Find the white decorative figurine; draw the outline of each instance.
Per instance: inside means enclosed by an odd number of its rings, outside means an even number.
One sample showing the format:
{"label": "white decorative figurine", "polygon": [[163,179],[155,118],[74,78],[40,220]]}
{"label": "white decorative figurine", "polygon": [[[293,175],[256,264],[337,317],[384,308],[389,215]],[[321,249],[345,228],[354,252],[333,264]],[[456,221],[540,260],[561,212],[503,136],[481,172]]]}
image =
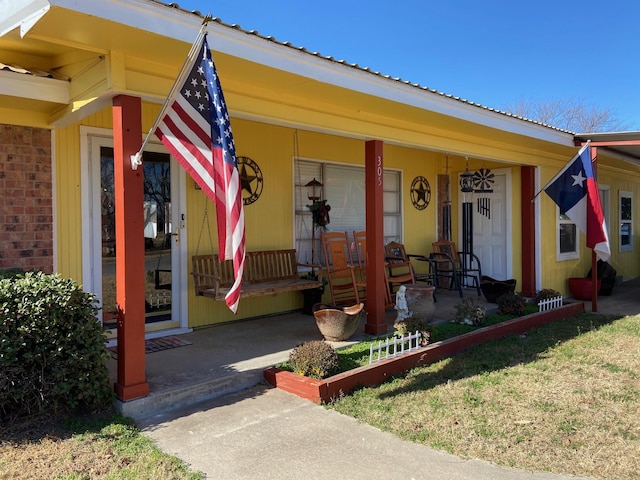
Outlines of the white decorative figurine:
{"label": "white decorative figurine", "polygon": [[407,288],[403,285],[401,285],[396,293],[396,303],[394,309],[398,312],[397,317],[394,323],[395,324],[402,322],[406,319],[411,317],[411,313],[408,306],[405,293]]}

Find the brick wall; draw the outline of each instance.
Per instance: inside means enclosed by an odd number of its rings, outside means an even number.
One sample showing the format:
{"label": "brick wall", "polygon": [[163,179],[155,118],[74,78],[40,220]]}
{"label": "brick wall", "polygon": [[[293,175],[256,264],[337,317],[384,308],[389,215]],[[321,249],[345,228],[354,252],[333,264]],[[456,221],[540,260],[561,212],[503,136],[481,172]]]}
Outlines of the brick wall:
{"label": "brick wall", "polygon": [[0,269],[19,268],[26,270],[40,270],[50,274],[53,269],[53,224],[52,199],[51,131],[43,129],[0,124]]}

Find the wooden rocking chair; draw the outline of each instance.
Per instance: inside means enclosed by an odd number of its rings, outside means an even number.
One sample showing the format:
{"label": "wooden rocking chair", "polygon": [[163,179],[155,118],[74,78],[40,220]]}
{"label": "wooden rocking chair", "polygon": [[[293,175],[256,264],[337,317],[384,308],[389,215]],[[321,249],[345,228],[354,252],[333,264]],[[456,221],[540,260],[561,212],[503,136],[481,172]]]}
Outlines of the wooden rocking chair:
{"label": "wooden rocking chair", "polygon": [[346,232],[321,232],[321,241],[324,255],[326,271],[332,302],[336,306],[354,305],[359,303],[363,300],[357,286],[355,270],[351,257],[351,253],[348,236]]}

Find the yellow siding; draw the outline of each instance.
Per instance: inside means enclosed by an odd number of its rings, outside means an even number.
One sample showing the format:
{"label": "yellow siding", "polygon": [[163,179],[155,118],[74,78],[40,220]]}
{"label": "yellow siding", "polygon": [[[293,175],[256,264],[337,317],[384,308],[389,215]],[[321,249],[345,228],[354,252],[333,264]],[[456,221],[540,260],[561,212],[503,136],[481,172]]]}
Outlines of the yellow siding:
{"label": "yellow siding", "polygon": [[82,236],[81,203],[79,132],[78,126],[73,126],[68,128],[56,130],[55,136],[56,140],[56,207],[58,220],[57,237],[58,271],[62,275],[82,283]]}
{"label": "yellow siding", "polygon": [[[295,129],[235,118],[232,122],[238,155],[250,157],[260,166],[264,179],[264,188],[259,201],[245,207],[247,250],[294,248],[293,159],[296,154],[300,157],[347,164],[364,165],[365,140],[337,136],[302,130],[298,131],[298,152],[294,150]],[[408,252],[428,254],[436,237],[436,175],[446,173],[446,157],[444,153],[387,144],[383,147],[385,168],[401,170],[403,237]],[[80,279],[82,274],[80,204],[80,123],[57,130],[57,206],[62,227],[58,229],[58,249],[59,269],[66,276]],[[193,280],[189,274],[188,292],[189,326],[193,328],[298,309],[302,306],[302,295],[297,292],[241,300],[238,314],[234,317],[222,302],[193,296]],[[489,147],[467,144],[470,170],[511,168],[511,229],[508,240],[512,242],[512,275],[522,284],[521,253],[522,231],[519,165],[541,152],[534,150],[503,149],[496,141],[489,149],[501,152],[501,163],[478,159]],[[591,265],[582,235],[581,260],[556,262],[556,235],[555,204],[543,194],[540,203],[542,287],[567,292],[566,277],[583,276]],[[187,212],[187,254],[189,263],[193,254],[217,251],[215,207],[188,177],[186,182]],[[601,182],[611,186],[611,219],[618,219],[618,190],[634,191],[634,215],[640,214],[637,206],[640,200],[639,171],[628,171],[612,161],[610,166],[604,162],[600,168]],[[626,279],[638,275],[640,259],[640,246],[637,241],[634,252],[617,253],[618,228],[612,228],[613,265]],[[411,203],[409,191],[412,180],[419,175],[427,177],[432,189],[431,203],[424,211],[416,210]],[[459,233],[456,219],[458,200],[457,175],[464,170],[465,162],[463,156],[449,155],[448,171],[452,179],[451,198],[454,216],[452,236],[457,240]],[[559,160],[556,153],[538,157],[543,185],[571,158],[575,150],[567,149],[566,160]],[[112,129],[111,109],[107,108],[82,120],[83,125]],[[149,130],[159,110],[159,105],[145,104],[143,108],[143,130]],[[207,206],[211,236],[203,225],[205,206]],[[461,136],[453,131],[451,137]]]}

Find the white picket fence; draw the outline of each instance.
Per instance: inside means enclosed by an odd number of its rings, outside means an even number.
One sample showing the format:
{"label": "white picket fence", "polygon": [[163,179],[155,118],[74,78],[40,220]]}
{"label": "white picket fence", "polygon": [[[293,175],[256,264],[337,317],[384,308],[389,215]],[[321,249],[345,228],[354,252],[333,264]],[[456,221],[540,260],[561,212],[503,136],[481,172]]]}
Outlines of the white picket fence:
{"label": "white picket fence", "polygon": [[558,308],[563,305],[563,297],[561,296],[550,298],[550,299],[543,300],[538,303],[539,311],[542,312],[554,309],[554,308]]}
{"label": "white picket fence", "polygon": [[151,307],[160,307],[172,304],[171,303],[171,292],[165,292],[163,293],[153,293],[146,296],[147,301]]}
{"label": "white picket fence", "polygon": [[371,344],[370,349],[370,364],[387,358],[391,358],[420,348],[420,334],[417,330],[414,334],[407,334],[400,337],[396,337],[388,338],[383,341],[380,341],[377,345]]}

